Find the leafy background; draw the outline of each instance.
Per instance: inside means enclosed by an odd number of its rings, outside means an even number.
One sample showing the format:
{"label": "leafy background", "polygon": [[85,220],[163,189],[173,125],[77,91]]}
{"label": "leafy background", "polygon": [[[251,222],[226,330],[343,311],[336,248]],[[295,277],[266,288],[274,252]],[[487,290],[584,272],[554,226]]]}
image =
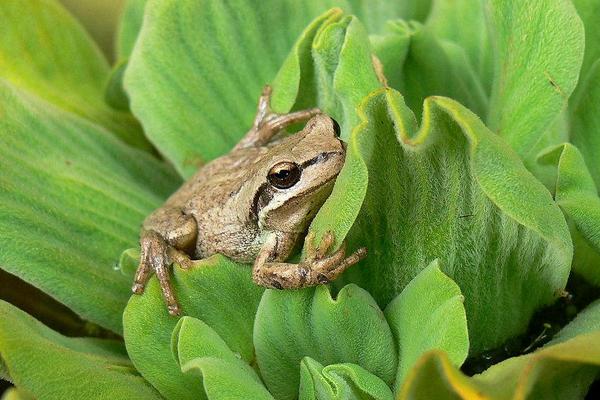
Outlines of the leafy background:
{"label": "leafy background", "polygon": [[[339,398],[547,398],[582,398],[599,371],[600,308],[590,300],[598,298],[600,235],[599,163],[598,76],[597,19],[600,7],[592,0],[480,1],[245,1],[133,0],[126,2],[111,65],[74,18],[52,0],[10,0],[0,4],[0,175],[2,297],[22,306],[49,326],[77,338],[64,337],[8,303],[0,302],[0,375],[17,383],[9,398],[115,397],[120,398]],[[249,269],[218,256],[202,261],[190,272],[174,267],[174,283],[187,316],[179,320],[167,316],[154,279],[144,296],[129,297],[129,285],[138,254],[135,248],[140,221],[201,164],[229,150],[249,126],[260,89],[267,81],[274,85],[273,107],[280,112],[317,105],[340,122],[348,148],[347,161],[331,196],[310,227],[318,236],[331,229],[352,248],[367,245],[369,257],[332,286],[285,292],[264,291],[251,283]],[[35,289],[10,290],[17,276],[71,309],[74,314],[45,298],[28,306],[22,301]]]}

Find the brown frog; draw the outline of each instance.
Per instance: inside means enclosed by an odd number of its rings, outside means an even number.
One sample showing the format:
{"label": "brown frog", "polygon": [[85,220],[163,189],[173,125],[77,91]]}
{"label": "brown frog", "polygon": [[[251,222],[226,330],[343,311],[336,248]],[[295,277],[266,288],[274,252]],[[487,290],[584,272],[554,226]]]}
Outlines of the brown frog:
{"label": "brown frog", "polygon": [[[258,285],[279,289],[298,288],[328,283],[366,255],[366,249],[361,248],[349,256],[345,255],[344,245],[331,255],[327,255],[334,242],[333,233],[327,232],[316,249],[313,245],[313,237],[307,238],[306,259],[298,264],[285,263],[299,242],[317,212],[330,194],[335,180],[344,164],[345,148],[339,137],[339,124],[316,108],[285,114],[272,113],[269,105],[271,88],[266,86],[261,97],[253,126],[231,152],[205,165],[167,200],[165,204],[147,217],[140,232],[141,256],[132,291],[141,294],[151,274],[156,272],[170,315],[180,315],[180,309],[171,286],[168,267],[176,262],[184,269],[192,266],[191,258],[204,258],[219,253],[239,262],[253,263],[253,279]],[[303,130],[292,135],[284,135],[284,130],[288,125],[308,120]]]}

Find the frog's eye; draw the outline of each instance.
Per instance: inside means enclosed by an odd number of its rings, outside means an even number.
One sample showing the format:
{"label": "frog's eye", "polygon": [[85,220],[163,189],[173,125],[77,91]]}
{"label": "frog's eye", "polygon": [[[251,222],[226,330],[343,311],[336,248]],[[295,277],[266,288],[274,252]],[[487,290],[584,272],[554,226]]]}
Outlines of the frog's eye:
{"label": "frog's eye", "polygon": [[286,189],[291,187],[297,183],[300,179],[301,175],[301,171],[297,164],[290,162],[280,162],[272,167],[268,174],[268,180],[270,184],[277,188],[282,189]]}

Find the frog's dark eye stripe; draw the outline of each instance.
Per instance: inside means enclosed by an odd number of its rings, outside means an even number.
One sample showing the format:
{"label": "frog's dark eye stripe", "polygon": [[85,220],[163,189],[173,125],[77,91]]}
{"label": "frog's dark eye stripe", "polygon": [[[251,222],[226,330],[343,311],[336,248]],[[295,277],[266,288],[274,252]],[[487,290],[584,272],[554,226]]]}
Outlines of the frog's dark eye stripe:
{"label": "frog's dark eye stripe", "polygon": [[326,161],[333,156],[337,154],[340,154],[340,152],[325,152],[321,153],[315,157],[306,161],[301,164],[301,168],[304,169],[312,165],[321,163]]}
{"label": "frog's dark eye stripe", "polygon": [[250,219],[256,221],[258,218],[258,214],[260,210],[264,207],[272,200],[273,196],[273,190],[271,186],[267,183],[263,183],[258,189],[253,199],[250,211]]}

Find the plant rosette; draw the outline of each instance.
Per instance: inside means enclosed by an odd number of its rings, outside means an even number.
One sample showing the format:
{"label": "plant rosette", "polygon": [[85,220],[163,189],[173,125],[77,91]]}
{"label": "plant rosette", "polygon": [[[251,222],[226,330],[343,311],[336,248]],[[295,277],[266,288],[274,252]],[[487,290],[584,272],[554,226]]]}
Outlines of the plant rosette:
{"label": "plant rosette", "polygon": [[[62,303],[87,322],[87,337],[67,337],[36,320],[61,311],[52,303],[30,315],[8,302],[0,301],[0,377],[15,384],[2,399],[264,399],[494,399],[583,398],[600,371],[600,302],[600,228],[600,114],[600,31],[597,27],[600,5],[588,0],[479,1],[265,1],[127,0],[118,34],[116,63],[111,67],[81,26],[54,0],[5,0],[0,5],[0,267]],[[172,318],[167,312],[155,277],[142,296],[130,296],[130,286],[139,255],[136,246],[141,222],[203,164],[229,151],[251,125],[259,92],[265,83],[273,84],[273,110],[281,113],[316,106],[337,120],[347,147],[346,161],[330,195],[308,229],[318,239],[332,230],[338,247],[345,239],[350,249],[366,245],[370,255],[332,284],[299,290],[267,291],[251,283],[251,268],[218,255],[195,262],[190,270],[173,265],[173,285],[186,315]],[[466,367],[517,338],[540,333],[534,315],[565,296],[570,275],[580,283],[569,289],[574,300],[592,292],[586,308],[573,306],[555,335],[526,344],[476,375]]]}

